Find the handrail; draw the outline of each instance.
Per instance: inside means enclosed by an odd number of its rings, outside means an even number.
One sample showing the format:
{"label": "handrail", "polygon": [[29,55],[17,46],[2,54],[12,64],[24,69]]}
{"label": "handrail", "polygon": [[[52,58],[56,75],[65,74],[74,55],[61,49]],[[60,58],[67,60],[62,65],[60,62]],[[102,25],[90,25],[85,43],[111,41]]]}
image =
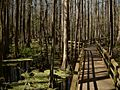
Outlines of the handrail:
{"label": "handrail", "polygon": [[29,61],[33,61],[33,59],[31,58],[21,58],[19,59],[10,59],[1,61],[4,63],[9,62],[18,62]]}
{"label": "handrail", "polygon": [[77,60],[77,63],[76,63],[74,72],[71,85],[70,90],[77,90],[79,82],[79,77],[83,64],[82,66],[84,55],[84,48],[83,46],[80,52],[79,56]]}
{"label": "handrail", "polygon": [[[18,58],[20,59],[16,58],[18,59],[11,59],[3,60],[2,63],[3,69],[5,73],[4,74],[5,79],[6,77],[6,81],[15,82],[21,79],[20,73],[21,74],[23,72],[27,71],[30,67],[31,63],[32,65],[33,59],[31,58]],[[10,74],[7,74],[8,73]],[[12,73],[14,74],[11,74]]]}
{"label": "handrail", "polygon": [[108,54],[110,53],[106,52],[108,51],[104,49],[98,42],[99,41],[96,41],[97,47],[103,58],[108,70],[108,73],[114,84],[116,88],[116,89],[120,89],[120,68],[118,64],[115,60],[116,59],[112,59],[111,57],[112,56]]}
{"label": "handrail", "polygon": [[[76,48],[82,47],[83,43],[81,42],[76,42]],[[73,44],[72,47],[75,47],[75,41],[68,41],[68,46],[71,47],[71,42]]]}

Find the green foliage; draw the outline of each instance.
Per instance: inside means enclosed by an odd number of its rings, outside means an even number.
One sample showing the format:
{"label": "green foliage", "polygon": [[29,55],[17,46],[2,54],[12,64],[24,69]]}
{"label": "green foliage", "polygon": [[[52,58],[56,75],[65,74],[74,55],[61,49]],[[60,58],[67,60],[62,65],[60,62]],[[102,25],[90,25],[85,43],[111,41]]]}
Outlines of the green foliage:
{"label": "green foliage", "polygon": [[[31,44],[30,42],[30,47],[27,47],[24,45],[21,46],[21,44],[19,44],[19,56],[20,58],[27,57],[31,57],[41,52],[42,49],[41,46],[40,46],[38,41],[32,40]],[[11,44],[9,47],[10,50],[8,51],[10,52],[8,56],[8,58],[14,58],[15,57],[14,53],[15,55],[14,51],[15,53],[15,44]]]}
{"label": "green foliage", "polygon": [[25,86],[23,85],[17,85],[19,86],[14,86],[14,88],[10,89],[7,90],[24,90]]}
{"label": "green foliage", "polygon": [[24,80],[22,80],[18,81],[18,85],[13,85],[13,89],[10,90],[18,90],[17,88],[21,88],[19,90],[23,90],[26,89],[31,90],[38,89],[42,89],[47,90],[45,89],[49,88],[49,71],[47,70],[44,72],[39,72],[39,70],[33,70],[33,71],[29,73],[27,72],[26,72],[20,75],[22,76],[26,79]]}
{"label": "green foliage", "polygon": [[30,48],[22,48],[20,51],[21,58],[22,57],[29,57],[33,55],[34,53],[32,49]]}
{"label": "green foliage", "polygon": [[66,71],[64,71],[59,69],[57,70],[56,71],[54,74],[59,76],[60,77],[64,79],[69,76],[68,72]]}
{"label": "green foliage", "polygon": [[[39,72],[39,70],[33,70],[33,71],[29,73],[27,72],[26,72],[20,75],[22,76],[26,79],[24,80],[22,80],[18,81],[18,85],[14,85],[13,83],[12,87],[14,88],[10,89],[8,90],[26,90],[24,89],[31,90],[37,89],[40,90],[40,89],[47,90],[56,90],[54,89],[49,88],[49,80],[50,70],[46,70],[43,72]],[[68,73],[68,72],[60,70],[59,68],[58,70],[54,70],[54,75],[56,75],[60,77],[61,77],[61,79],[57,79],[56,83],[57,82],[58,83],[63,82],[60,80],[64,79],[70,75],[66,73]]]}

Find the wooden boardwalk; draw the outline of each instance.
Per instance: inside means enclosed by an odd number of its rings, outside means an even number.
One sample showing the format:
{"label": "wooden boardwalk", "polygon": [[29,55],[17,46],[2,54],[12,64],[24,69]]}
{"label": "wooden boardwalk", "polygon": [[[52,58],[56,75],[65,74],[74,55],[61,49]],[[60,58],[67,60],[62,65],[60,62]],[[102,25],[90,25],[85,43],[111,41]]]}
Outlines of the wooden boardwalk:
{"label": "wooden boardwalk", "polygon": [[[81,71],[81,73],[79,77],[78,86],[77,90],[115,90],[115,88],[112,81],[109,77],[108,72],[107,74],[107,69],[104,62],[101,57],[96,47],[88,47],[90,48],[85,48],[85,55],[83,63],[83,67]],[[75,90],[74,88],[73,90]]]}

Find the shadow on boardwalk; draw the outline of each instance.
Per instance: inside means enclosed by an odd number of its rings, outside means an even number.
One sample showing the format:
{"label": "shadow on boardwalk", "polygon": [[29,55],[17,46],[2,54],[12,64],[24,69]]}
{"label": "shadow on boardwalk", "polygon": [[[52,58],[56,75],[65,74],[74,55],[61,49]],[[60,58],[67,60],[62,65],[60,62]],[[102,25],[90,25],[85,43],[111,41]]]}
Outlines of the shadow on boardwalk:
{"label": "shadow on boardwalk", "polygon": [[85,48],[85,54],[84,59],[83,66],[79,80],[79,85],[78,90],[115,90],[115,88],[112,81],[109,77],[108,75],[106,66],[105,66],[104,62],[101,57],[99,53],[95,47],[88,47],[90,48]]}

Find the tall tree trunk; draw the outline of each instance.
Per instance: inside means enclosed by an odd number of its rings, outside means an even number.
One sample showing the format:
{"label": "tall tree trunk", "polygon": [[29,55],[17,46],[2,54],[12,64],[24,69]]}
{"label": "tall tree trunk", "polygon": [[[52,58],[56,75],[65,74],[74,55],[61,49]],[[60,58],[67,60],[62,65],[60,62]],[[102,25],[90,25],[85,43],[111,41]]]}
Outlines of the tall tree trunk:
{"label": "tall tree trunk", "polygon": [[76,62],[77,58],[77,48],[78,36],[78,30],[77,25],[78,23],[77,18],[77,14],[78,14],[76,6],[77,6],[77,1],[75,0],[75,4],[74,2],[75,6],[75,49],[74,47],[75,51],[75,55],[74,53],[75,58],[74,58]]}
{"label": "tall tree trunk", "polygon": [[97,2],[97,30],[98,34],[96,35],[99,37],[97,37],[99,41],[100,37],[100,27],[99,29],[100,25],[100,17],[99,12],[100,14],[99,10],[100,12],[99,7],[99,0]]}
{"label": "tall tree trunk", "polygon": [[91,44],[93,41],[94,36],[93,23],[93,10],[92,12],[93,8],[93,0],[91,0],[91,35],[90,40],[91,38]]}
{"label": "tall tree trunk", "polygon": [[20,33],[19,31],[20,35],[20,43],[22,47],[22,40],[23,36],[22,31],[23,31],[22,28],[23,30],[22,23],[23,18],[22,20],[23,16],[22,18],[23,12],[22,14],[23,8],[23,0],[21,0],[20,5]]}
{"label": "tall tree trunk", "polygon": [[3,52],[3,58],[6,57],[5,48],[4,50],[5,46],[5,37],[6,25],[5,27],[6,23],[5,20],[6,22],[6,0],[2,2],[3,6],[2,4],[2,12],[1,17],[2,29],[2,42],[3,46],[2,44],[3,48],[2,50]]}
{"label": "tall tree trunk", "polygon": [[3,29],[2,24],[2,18],[3,6],[3,0],[1,0],[0,3],[0,73],[1,71],[0,76],[1,77],[3,73],[2,72],[2,66],[3,54],[3,46],[2,39],[3,39],[2,36],[3,38],[2,33],[2,29],[3,31],[2,27]]}
{"label": "tall tree trunk", "polygon": [[82,0],[81,4],[82,2],[82,12],[81,10],[82,14],[81,12],[82,16],[82,35],[81,33],[82,37],[82,40],[84,40],[84,36],[83,38],[84,34],[84,13],[83,15],[84,11],[84,5],[83,0]]}
{"label": "tall tree trunk", "polygon": [[[118,5],[118,10],[117,8],[118,12],[118,15],[117,13],[118,17],[118,31],[116,44],[119,45],[120,45],[120,17],[119,13],[120,15],[119,11],[120,13],[119,7]],[[119,2],[119,1],[118,0],[118,2]],[[118,4],[119,6],[119,3]]]}
{"label": "tall tree trunk", "polygon": [[[4,53],[2,51],[4,51],[2,50],[2,40],[1,39],[3,39],[0,37],[0,77],[3,76],[3,71],[2,71],[2,60],[3,60],[3,57],[2,54]],[[2,33],[0,33],[0,34],[2,34]],[[1,37],[2,35],[0,35]],[[1,32],[1,31],[0,31]]]}
{"label": "tall tree trunk", "polygon": [[63,11],[62,18],[64,16],[63,22],[63,26],[62,26],[64,30],[64,34],[63,38],[64,36],[63,40],[64,44],[63,42],[64,46],[63,47],[63,58],[62,67],[61,68],[65,70],[67,66],[68,58],[68,38],[69,24],[69,0],[64,0],[62,1],[63,7]]}
{"label": "tall tree trunk", "polygon": [[118,27],[118,25],[119,21],[118,23],[119,17],[118,11],[119,12],[118,8],[117,4],[118,6],[118,0],[114,0],[114,39],[113,43],[114,41],[114,46],[115,46],[117,39]]}
{"label": "tall tree trunk", "polygon": [[95,13],[95,20],[94,18],[95,24],[94,22],[95,26],[94,25],[95,32],[95,37],[96,39],[98,35],[97,34],[98,30],[97,32],[97,9],[98,11],[97,5],[97,1],[99,0],[96,0],[95,3],[95,7],[94,11],[95,9],[94,15]]}
{"label": "tall tree trunk", "polygon": [[87,6],[86,8],[87,3],[86,2],[88,1],[85,0],[84,9],[84,40],[88,39],[85,37],[87,37],[86,32],[87,29],[86,26],[87,28],[86,19],[87,21],[86,16],[87,9],[86,11]]}
{"label": "tall tree trunk", "polygon": [[55,22],[55,18],[56,6],[57,0],[54,0],[53,5],[54,3],[53,7],[54,5],[53,9],[54,7],[53,11],[53,15],[52,26],[52,48],[51,53],[52,55],[50,63],[51,64],[50,73],[50,87],[53,88],[54,88],[54,75],[53,70],[54,66],[55,52],[55,27],[56,23]]}
{"label": "tall tree trunk", "polygon": [[12,9],[11,13],[12,13],[11,17],[11,21],[10,32],[11,36],[10,37],[10,45],[11,43],[11,46],[14,41],[13,36],[14,38],[14,8],[15,4],[14,6],[14,0],[12,0],[11,3]]}
{"label": "tall tree trunk", "polygon": [[81,9],[80,4],[81,6],[81,1],[79,0],[78,3],[78,8],[77,6],[78,10],[77,23],[77,28],[79,37],[77,38],[79,38],[78,41],[79,42],[78,45],[78,56],[80,52],[80,47],[81,35],[81,20],[80,22],[81,18],[81,15],[80,17],[81,13]]}
{"label": "tall tree trunk", "polygon": [[113,5],[112,0],[110,0],[110,23],[111,27],[110,28],[110,55],[112,55],[113,43],[113,32],[114,34],[113,30],[114,32],[113,27]]}
{"label": "tall tree trunk", "polygon": [[16,0],[16,24],[15,37],[15,53],[16,59],[18,56],[19,51],[18,48],[18,40],[19,28],[19,0]]}
{"label": "tall tree trunk", "polygon": [[90,17],[89,19],[90,15],[89,12],[90,14],[89,9],[90,8],[89,5],[90,1],[88,0],[88,29],[86,30],[88,30],[87,34],[88,32],[87,38],[88,36],[88,42],[90,42],[90,37],[89,39],[90,31]]}
{"label": "tall tree trunk", "polygon": [[27,26],[27,47],[30,47],[31,39],[31,10],[32,0],[29,0],[28,3],[28,13]]}
{"label": "tall tree trunk", "polygon": [[10,23],[9,16],[10,18],[9,14],[10,16],[9,11],[10,5],[10,1],[8,0],[7,3],[7,19],[6,32],[6,48],[5,46],[6,50],[6,55],[10,54],[9,53],[9,35],[10,27]]}
{"label": "tall tree trunk", "polygon": [[2,29],[2,37],[3,35],[2,39],[4,40],[2,40],[3,44],[3,57],[4,59],[8,57],[7,56],[9,52],[9,9],[8,11],[9,7],[9,1],[7,2],[6,0],[1,3],[3,4],[2,7],[1,17]]}
{"label": "tall tree trunk", "polygon": [[44,13],[42,10],[43,10],[43,2],[44,1],[40,0],[40,19],[39,23],[40,21],[40,25],[39,38],[39,43],[41,46],[42,49],[42,35],[43,37],[42,32],[43,27],[42,29],[43,21],[43,17],[42,17]]}
{"label": "tall tree trunk", "polygon": [[70,4],[70,19],[71,17],[70,23],[71,21],[70,25],[70,29],[71,33],[70,31],[71,35],[70,33],[71,38],[70,41],[71,41],[70,50],[70,61],[72,65],[73,63],[72,64],[73,61],[73,55],[74,57],[73,52],[73,33],[74,35],[73,30],[73,25],[74,27],[73,21],[74,23],[73,16],[73,11],[74,13],[73,6],[73,1],[71,1]]}
{"label": "tall tree trunk", "polygon": [[26,27],[25,21],[26,17],[25,19],[26,13],[26,9],[25,11],[26,7],[25,4],[26,6],[26,0],[23,0],[23,33],[22,31],[23,35],[23,42],[25,45],[26,41],[26,36],[25,38],[26,35],[25,33]]}
{"label": "tall tree trunk", "polygon": [[59,17],[59,31],[60,29],[59,38],[59,46],[60,56],[62,53],[62,31],[61,28],[62,30],[61,25],[62,18],[61,20],[62,9],[62,5],[61,7],[62,3],[61,0],[59,0],[59,10],[60,8]]}

